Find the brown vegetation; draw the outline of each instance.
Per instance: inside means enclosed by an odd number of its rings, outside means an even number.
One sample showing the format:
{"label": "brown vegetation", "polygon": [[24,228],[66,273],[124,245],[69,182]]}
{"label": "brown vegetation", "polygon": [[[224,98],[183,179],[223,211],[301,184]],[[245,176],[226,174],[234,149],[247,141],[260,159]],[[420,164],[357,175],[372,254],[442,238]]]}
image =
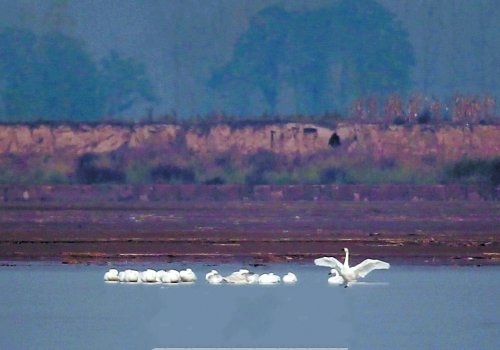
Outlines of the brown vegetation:
{"label": "brown vegetation", "polygon": [[456,94],[451,101],[440,101],[437,97],[422,96],[421,94],[415,93],[408,98],[406,103],[402,96],[397,94],[392,94],[385,99],[381,100],[373,96],[356,99],[352,104],[349,115],[353,120],[391,123],[402,124],[440,124],[450,122],[457,124],[494,124],[498,123],[498,117],[495,112],[497,107],[495,99],[490,95],[478,96],[480,95],[470,95]]}

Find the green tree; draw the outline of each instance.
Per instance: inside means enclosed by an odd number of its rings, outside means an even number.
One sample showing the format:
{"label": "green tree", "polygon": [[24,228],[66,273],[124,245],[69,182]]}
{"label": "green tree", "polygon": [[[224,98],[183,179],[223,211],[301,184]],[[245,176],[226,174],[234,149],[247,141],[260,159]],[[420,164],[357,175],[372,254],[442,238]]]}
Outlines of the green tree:
{"label": "green tree", "polygon": [[36,82],[41,80],[40,73],[37,68],[36,59],[34,52],[37,39],[31,31],[9,28],[0,32],[0,86],[2,89],[3,114],[6,121],[13,120],[26,120],[32,117],[41,107],[40,102],[37,96],[38,90]]}
{"label": "green tree", "polygon": [[[287,37],[287,24],[291,19],[291,15],[280,7],[274,6],[263,10],[251,19],[249,29],[238,41],[235,46],[232,59],[228,64],[214,72],[209,84],[214,89],[222,88],[228,95],[231,103],[239,107],[245,104],[249,94],[254,88],[261,94],[265,101],[270,113],[274,113],[278,100],[280,78],[280,69],[284,64],[283,58]],[[241,90],[243,94],[236,95],[230,91]],[[241,100],[234,101],[234,96],[238,96]]]}
{"label": "green tree", "polygon": [[349,80],[344,84],[350,87],[350,95],[355,96],[362,96],[373,93],[380,93],[386,95],[395,91],[404,92],[411,86],[410,70],[415,64],[414,54],[406,32],[392,14],[376,2],[372,0],[364,0],[348,1],[344,0],[340,2],[337,9],[339,24],[338,30],[340,42],[342,49],[342,63],[350,73]]}
{"label": "green tree", "polygon": [[6,28],[0,31],[0,95],[3,108],[0,112],[0,120],[12,122],[42,120],[96,121],[105,116],[118,115],[142,100],[149,102],[155,101],[153,90],[142,65],[131,59],[125,59],[113,52],[98,65],[87,52],[81,41],[57,32],[51,32],[38,36],[27,30],[12,28]]}
{"label": "green tree", "polygon": [[290,23],[288,31],[289,33],[285,55],[288,63],[284,79],[295,91],[296,99],[295,103],[300,113],[318,114],[334,107],[334,99],[329,94],[332,76],[330,71],[338,58],[339,52],[338,38],[332,34],[339,31],[334,28],[337,14],[334,7],[329,7],[298,14],[294,17],[294,21]]}
{"label": "green tree", "polygon": [[56,32],[52,32],[42,36],[39,41],[37,68],[42,72],[42,80],[34,83],[40,84],[39,97],[43,106],[39,113],[44,119],[55,120],[87,120],[92,121],[97,120],[102,116],[103,106],[103,97],[99,90],[98,70],[90,55],[85,52],[82,45],[79,41]]}
{"label": "green tree", "polygon": [[210,83],[211,87],[225,93],[229,89],[234,90],[239,89],[247,91],[257,91],[264,96],[268,108],[272,113],[276,109],[281,89],[291,87],[295,92],[295,103],[301,113],[316,113],[343,108],[355,98],[375,93],[384,95],[394,92],[405,92],[411,85],[410,74],[414,61],[413,50],[401,25],[390,12],[373,0],[342,0],[331,6],[303,12],[288,12],[277,6],[264,9],[251,19],[248,30],[241,36],[235,45],[232,60],[214,72]]}
{"label": "green tree", "polygon": [[100,70],[101,74],[101,85],[102,93],[105,97],[105,107],[104,111],[106,115],[118,116],[141,100],[153,103],[157,101],[151,84],[147,76],[144,65],[130,58],[122,58],[117,52],[112,51],[108,56],[101,60]]}

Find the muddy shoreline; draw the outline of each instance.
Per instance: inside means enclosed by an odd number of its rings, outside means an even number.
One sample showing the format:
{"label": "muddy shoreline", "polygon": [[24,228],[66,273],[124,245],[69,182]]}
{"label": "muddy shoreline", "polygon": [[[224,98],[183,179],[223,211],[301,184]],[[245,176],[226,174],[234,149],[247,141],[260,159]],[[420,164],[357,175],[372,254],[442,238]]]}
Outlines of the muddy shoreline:
{"label": "muddy shoreline", "polygon": [[306,263],[319,256],[343,256],[341,249],[349,246],[354,261],[370,257],[380,258],[393,263],[413,264],[492,265],[500,264],[500,202],[389,201],[369,202],[335,201],[184,201],[186,202],[130,203],[107,202],[103,204],[53,203],[3,203],[0,207],[0,260],[6,263],[20,261],[41,261],[65,263],[92,263],[99,264],[144,261],[170,262],[175,261],[195,261],[214,262],[239,261],[256,264],[275,262],[289,262]]}

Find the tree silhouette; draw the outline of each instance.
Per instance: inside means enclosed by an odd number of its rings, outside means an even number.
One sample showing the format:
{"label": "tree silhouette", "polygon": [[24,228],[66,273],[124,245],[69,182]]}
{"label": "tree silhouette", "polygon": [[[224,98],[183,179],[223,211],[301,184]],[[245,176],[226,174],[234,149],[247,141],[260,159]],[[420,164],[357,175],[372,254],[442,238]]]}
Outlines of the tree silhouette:
{"label": "tree silhouette", "polygon": [[101,60],[101,73],[102,91],[105,97],[105,115],[118,116],[130,108],[137,102],[141,100],[149,102],[156,102],[157,100],[150,82],[147,76],[145,66],[130,58],[122,58],[117,52],[112,51],[109,55]]}
{"label": "tree silhouette", "polygon": [[[291,19],[289,13],[277,6],[272,6],[261,11],[251,20],[249,29],[238,41],[235,46],[232,60],[225,66],[215,71],[209,84],[213,88],[222,88],[227,90],[238,89],[248,92],[255,88],[262,94],[270,113],[274,113],[277,104],[280,80],[280,67],[283,63],[283,56],[286,52],[285,47],[288,33],[286,27]],[[233,101],[233,104],[240,105],[246,101]],[[246,93],[239,97],[248,98]]]}
{"label": "tree silhouette", "polygon": [[41,117],[51,120],[64,120],[70,118],[76,120],[97,120],[102,116],[103,98],[99,91],[98,70],[90,55],[84,51],[83,44],[78,41],[57,32],[53,32],[42,36],[39,40],[36,54],[37,58],[36,67],[41,73],[40,79],[32,82],[39,85],[38,98],[42,107],[38,112]]}
{"label": "tree silhouette", "polygon": [[41,79],[33,52],[37,39],[33,33],[27,30],[8,28],[0,32],[0,80],[2,88],[2,94],[1,94],[5,116],[1,119],[16,118],[20,121],[28,119],[35,115],[41,108],[37,96],[38,90],[36,81]]}
{"label": "tree silhouette", "polygon": [[2,105],[0,111],[0,120],[18,122],[23,121],[50,120],[96,121],[107,115],[115,116],[131,107],[138,101],[154,102],[155,98],[150,82],[147,77],[143,66],[131,59],[125,59],[113,52],[98,65],[86,51],[83,42],[55,31],[48,32],[39,36],[28,30],[13,28],[6,28],[0,31],[0,93]]}
{"label": "tree silhouette", "polygon": [[415,63],[413,50],[401,25],[390,12],[373,0],[342,0],[331,6],[303,12],[289,12],[278,6],[269,7],[261,11],[251,19],[248,30],[241,36],[235,45],[231,61],[213,72],[209,85],[223,94],[230,90],[240,89],[246,91],[245,96],[257,92],[262,95],[270,112],[274,112],[279,102],[280,92],[288,86],[295,92],[295,103],[301,113],[317,113],[346,107],[349,102],[358,97],[373,94],[387,95],[394,92],[404,93],[411,86],[410,73],[411,68]]}

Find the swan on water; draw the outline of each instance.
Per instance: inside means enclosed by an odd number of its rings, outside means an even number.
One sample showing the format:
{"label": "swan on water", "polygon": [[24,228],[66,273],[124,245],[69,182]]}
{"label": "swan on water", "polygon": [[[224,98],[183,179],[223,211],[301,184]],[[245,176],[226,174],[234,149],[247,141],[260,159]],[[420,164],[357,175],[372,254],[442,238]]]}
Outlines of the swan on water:
{"label": "swan on water", "polygon": [[343,277],[339,275],[338,271],[332,268],[329,274],[330,276],[328,279],[328,283],[331,284],[343,284],[344,282],[344,281]]}
{"label": "swan on water", "polygon": [[289,272],[285,275],[284,275],[282,279],[283,283],[292,284],[297,282],[297,278],[296,275],[291,272]]}
{"label": "swan on water", "polygon": [[259,282],[259,274],[254,273],[250,272],[251,273],[246,274],[247,283],[250,284],[258,284]]}
{"label": "swan on water", "polygon": [[208,280],[210,277],[211,276],[217,274],[219,274],[220,275],[218,271],[213,269],[212,270],[207,273],[206,272],[205,278],[208,282]]}
{"label": "swan on water", "polygon": [[189,268],[182,270],[179,273],[180,280],[183,282],[194,282],[198,279],[197,278],[194,272]]}
{"label": "swan on water", "polygon": [[120,271],[118,275],[119,281],[120,282],[126,282],[125,277],[125,271]]}
{"label": "swan on water", "polygon": [[104,275],[104,280],[108,282],[118,282],[119,280],[119,274],[118,270],[114,269],[109,269]]}
{"label": "swan on water", "polygon": [[236,271],[227,276],[223,278],[225,282],[232,284],[248,284],[248,280],[247,278],[250,273],[249,270],[245,269],[241,269],[238,271]]}
{"label": "swan on water", "polygon": [[117,281],[122,282],[138,282],[140,279],[139,271],[133,270],[126,269],[128,270],[120,271],[117,275]]}
{"label": "swan on water", "polygon": [[156,273],[156,281],[158,282],[162,282],[162,279],[165,274],[166,274],[166,270],[158,270]]}
{"label": "swan on water", "polygon": [[157,277],[156,279],[157,273],[156,271],[151,269],[144,270],[146,271],[141,272],[140,277],[141,281],[147,283],[153,283],[157,282]]}
{"label": "swan on water", "polygon": [[135,270],[128,269],[126,270],[125,271],[125,281],[128,282],[139,282],[140,278],[140,276],[139,272]]}
{"label": "swan on water", "polygon": [[218,271],[214,270],[211,270],[211,271],[207,273],[205,277],[206,281],[210,284],[220,284],[224,282],[224,278],[220,275]]}
{"label": "swan on water", "polygon": [[275,274],[271,272],[272,273],[267,273],[260,275],[259,280],[259,284],[274,284],[282,282],[280,276],[276,275]]}
{"label": "swan on water", "polygon": [[324,257],[318,258],[314,260],[315,265],[320,266],[329,267],[337,271],[342,278],[347,287],[350,282],[355,282],[359,278],[363,278],[367,275],[372,271],[378,269],[390,269],[390,264],[381,260],[367,259],[357,265],[353,267],[349,267],[349,252],[348,248],[344,248],[345,255],[346,253],[344,264],[343,264],[334,257]]}
{"label": "swan on water", "polygon": [[172,269],[166,271],[165,272],[162,276],[161,281],[161,282],[166,283],[177,283],[181,281],[180,273],[176,270]]}

